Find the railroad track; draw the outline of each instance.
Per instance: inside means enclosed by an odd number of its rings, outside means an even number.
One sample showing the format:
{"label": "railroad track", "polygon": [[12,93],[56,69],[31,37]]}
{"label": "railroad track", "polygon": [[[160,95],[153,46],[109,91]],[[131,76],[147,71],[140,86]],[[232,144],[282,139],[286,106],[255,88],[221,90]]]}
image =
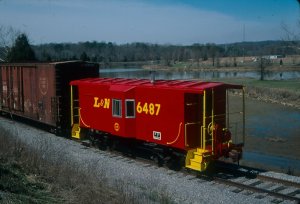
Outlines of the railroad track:
{"label": "railroad track", "polygon": [[286,200],[295,202],[296,203],[300,203],[300,183],[278,178],[271,177],[263,174],[257,169],[252,170],[248,166],[246,170],[244,167],[236,168],[231,168],[232,166],[227,167],[223,165],[220,171],[213,175],[211,179],[219,183],[234,187],[233,192],[238,193],[244,193],[250,195],[256,193],[255,198],[262,199],[268,196],[273,197],[271,203],[280,203]]}
{"label": "railroad track", "polygon": [[[177,176],[178,178],[185,177],[190,180],[197,179],[207,180],[232,187],[232,192],[237,193],[245,194],[249,196],[255,194],[254,197],[258,199],[263,199],[269,196],[272,203],[280,203],[284,201],[291,201],[296,203],[300,203],[300,183],[296,183],[294,182],[268,176],[261,174],[264,171],[254,168],[234,165],[229,163],[218,162],[216,165],[217,172],[210,174],[200,174],[194,171],[184,169],[178,172],[177,171],[167,170],[167,173],[170,175]],[[146,168],[160,168],[155,166],[154,162],[143,158],[132,158],[124,156],[122,153],[115,151],[104,151],[98,150],[98,152],[104,155],[117,160],[121,160],[128,163],[133,163],[138,162],[142,163],[142,166]]]}
{"label": "railroad track", "polygon": [[[258,193],[255,197],[259,199],[265,198],[268,195],[273,197],[275,198],[271,201],[274,203],[279,203],[284,201],[285,200],[295,201],[296,203],[300,203],[300,197],[297,197],[297,195],[300,195],[300,190],[298,189],[291,189],[291,187],[284,185],[279,185],[275,183],[266,183],[259,179],[253,179],[249,180],[239,181],[224,179],[219,177],[215,177],[214,180],[219,183],[225,184],[230,186],[237,187],[232,192],[239,193],[246,190],[254,193]],[[252,194],[251,192],[250,195]]]}

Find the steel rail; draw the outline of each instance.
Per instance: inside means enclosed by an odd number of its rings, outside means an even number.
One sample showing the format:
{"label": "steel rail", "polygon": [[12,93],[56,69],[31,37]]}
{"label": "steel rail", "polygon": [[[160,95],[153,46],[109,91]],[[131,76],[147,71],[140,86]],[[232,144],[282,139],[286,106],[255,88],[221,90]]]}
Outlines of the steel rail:
{"label": "steel rail", "polygon": [[270,190],[268,190],[245,184],[236,182],[230,180],[217,177],[214,177],[213,180],[219,183],[225,184],[231,186],[232,186],[246,190],[249,190],[253,192],[264,193],[274,197],[279,198],[286,200],[295,201],[298,203],[300,203],[300,198],[296,197],[286,194],[282,194],[278,192]]}
{"label": "steel rail", "polygon": [[276,183],[278,183],[288,186],[292,186],[300,189],[300,183],[298,183],[286,180],[281,179],[268,176],[259,174],[255,177],[260,180],[268,181]]}

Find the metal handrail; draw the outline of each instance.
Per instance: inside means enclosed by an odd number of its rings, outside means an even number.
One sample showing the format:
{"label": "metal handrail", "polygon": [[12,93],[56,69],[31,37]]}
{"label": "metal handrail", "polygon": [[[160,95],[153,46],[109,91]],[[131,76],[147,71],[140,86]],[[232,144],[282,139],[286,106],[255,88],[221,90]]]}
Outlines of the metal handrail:
{"label": "metal handrail", "polygon": [[205,141],[206,139],[206,126],[205,128],[206,124],[206,90],[204,90],[203,93],[203,125],[201,125],[205,127],[201,128],[202,132],[201,130],[201,136],[203,141],[202,145],[202,149],[205,149],[206,147]]}
{"label": "metal handrail", "polygon": [[[215,106],[214,95],[214,91],[215,90],[211,89],[211,104],[212,109],[211,110],[207,110],[207,97],[210,96],[210,95],[207,95],[207,90],[203,90],[203,114],[202,121],[197,122],[185,123],[185,143],[187,146],[187,129],[188,125],[196,124],[200,124],[202,123],[200,130],[200,139],[201,143],[200,147],[203,149],[207,148],[206,147],[206,143],[211,140],[212,154],[214,154],[214,141],[216,136],[214,131],[212,130],[212,134],[208,133],[207,131],[208,127],[209,126],[205,124],[209,121],[211,121],[212,128],[213,127],[214,127],[217,121],[221,119],[221,118],[225,118],[226,122],[226,128],[228,128],[230,124],[229,123],[229,119],[230,115],[241,114],[243,114],[243,121],[242,119],[243,127],[243,143],[245,143],[245,90],[244,88],[242,89],[243,93],[243,109],[242,111],[234,112],[230,112],[229,109],[229,103],[228,90],[226,90],[226,109],[225,113],[219,114],[215,114],[214,110]],[[207,134],[211,135],[211,139],[210,137],[207,141]],[[210,113],[206,111],[211,111],[211,115],[206,115]],[[192,105],[192,102],[191,104],[188,105]]]}
{"label": "metal handrail", "polygon": [[189,123],[190,122],[186,123],[185,124],[185,135],[184,133],[185,137],[185,146],[189,147],[187,146],[189,146],[187,143],[187,126],[194,125],[200,125],[201,124],[200,120],[199,122],[195,122]]}
{"label": "metal handrail", "polygon": [[212,116],[211,114],[212,119],[211,124],[212,122],[212,132],[211,136],[212,134],[212,139],[210,140],[212,140],[211,144],[212,148],[212,155],[214,155],[214,124],[215,126],[214,121],[214,89],[212,89],[212,97],[211,95],[212,99],[212,106],[211,104],[212,110]]}
{"label": "metal handrail", "polygon": [[74,122],[74,117],[73,119],[74,115],[73,117],[74,113],[73,112],[73,87],[71,84],[70,89],[70,101],[71,115],[71,119],[70,117],[71,121],[71,128]]}

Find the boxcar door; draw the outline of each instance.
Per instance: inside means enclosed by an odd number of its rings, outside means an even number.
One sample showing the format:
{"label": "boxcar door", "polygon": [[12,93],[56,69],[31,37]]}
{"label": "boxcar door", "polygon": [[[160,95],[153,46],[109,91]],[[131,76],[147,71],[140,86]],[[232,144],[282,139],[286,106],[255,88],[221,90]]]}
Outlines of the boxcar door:
{"label": "boxcar door", "polygon": [[14,67],[12,71],[13,76],[12,79],[12,93],[13,109],[16,111],[21,111],[23,112],[23,92],[23,85],[22,80],[23,82],[23,75],[22,68],[20,67]]}

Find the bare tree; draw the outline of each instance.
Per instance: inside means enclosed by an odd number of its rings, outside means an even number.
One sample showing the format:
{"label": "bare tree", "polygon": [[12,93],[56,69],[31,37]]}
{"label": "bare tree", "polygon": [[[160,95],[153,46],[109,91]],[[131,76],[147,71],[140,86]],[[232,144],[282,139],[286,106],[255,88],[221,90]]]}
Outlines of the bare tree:
{"label": "bare tree", "polygon": [[0,26],[0,62],[6,62],[7,60],[7,56],[17,37],[18,36],[20,35],[20,31],[17,30],[10,26],[9,27],[1,25]]}
{"label": "bare tree", "polygon": [[[294,54],[299,54],[300,44],[300,19],[298,19],[298,25],[292,28],[290,28],[287,24],[283,23],[281,25],[282,28],[285,34],[285,35],[283,38],[283,42],[285,42],[286,49],[288,50],[292,50]],[[296,64],[296,57],[294,56],[293,55],[292,60],[293,64]],[[297,0],[297,2],[299,6],[299,14],[300,12],[300,0]]]}
{"label": "bare tree", "polygon": [[[281,24],[282,28],[286,34],[285,40],[290,41],[299,41],[300,37],[300,35],[299,31],[297,33],[296,31],[289,28],[287,24],[283,23]],[[297,28],[299,29],[300,27],[300,20],[298,20],[298,24]],[[299,5],[299,10],[300,8],[300,0],[297,0],[297,1]]]}
{"label": "bare tree", "polygon": [[297,50],[300,45],[299,44],[300,36],[300,32],[298,31],[296,29],[298,28],[299,31],[300,26],[300,19],[298,22],[298,26],[295,27],[297,28],[291,29],[287,24],[283,23],[282,22],[281,26],[285,34],[284,38],[283,36],[283,41],[288,42],[288,46],[292,48]]}

